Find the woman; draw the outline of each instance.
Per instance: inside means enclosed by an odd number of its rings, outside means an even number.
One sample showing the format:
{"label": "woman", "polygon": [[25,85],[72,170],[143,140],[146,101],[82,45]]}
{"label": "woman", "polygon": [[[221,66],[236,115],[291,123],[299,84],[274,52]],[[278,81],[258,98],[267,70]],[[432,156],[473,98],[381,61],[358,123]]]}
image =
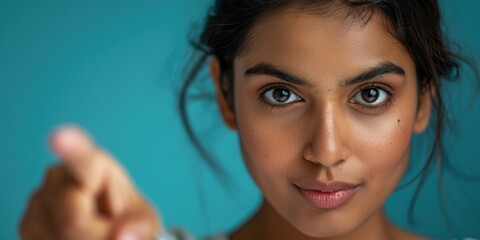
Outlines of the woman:
{"label": "woman", "polygon": [[[217,0],[197,45],[204,54],[193,68],[192,74],[185,84],[181,103],[184,108],[188,87],[208,56],[211,76],[215,84],[217,99],[225,124],[238,132],[244,162],[264,197],[263,203],[251,219],[227,236],[220,236],[216,239],[384,239],[423,239],[397,227],[389,221],[383,210],[384,203],[397,186],[409,163],[411,136],[427,129],[432,108],[436,113],[436,133],[433,153],[438,152],[443,118],[443,107],[440,88],[444,79],[458,68],[457,58],[445,45],[439,24],[439,12],[436,0],[412,1],[373,0],[369,1],[245,1]],[[32,197],[19,231],[24,239],[151,239],[156,237],[178,239],[189,238],[185,232],[170,232],[162,227],[153,207],[147,203],[114,159],[98,147],[80,129],[69,127],[55,131],[50,144],[63,162],[49,171],[41,189]],[[432,165],[432,157],[427,163],[426,168]],[[187,130],[191,130],[187,120]]]}

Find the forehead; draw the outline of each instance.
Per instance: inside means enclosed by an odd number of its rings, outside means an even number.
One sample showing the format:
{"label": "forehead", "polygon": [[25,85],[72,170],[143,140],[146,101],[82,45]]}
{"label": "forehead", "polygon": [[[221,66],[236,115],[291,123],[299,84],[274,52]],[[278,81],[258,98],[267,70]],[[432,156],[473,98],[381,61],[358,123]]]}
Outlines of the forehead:
{"label": "forehead", "polygon": [[414,64],[408,53],[401,43],[387,30],[383,17],[378,13],[374,13],[369,21],[365,22],[360,19],[347,18],[334,15],[325,15],[291,9],[286,9],[259,21],[251,30],[243,51],[237,57],[237,61],[241,68],[260,62],[265,62],[277,65],[301,73],[302,77],[309,79],[318,78],[319,72],[326,78],[328,74],[336,78],[347,77],[354,73],[376,65],[382,62],[391,62],[414,72]]}

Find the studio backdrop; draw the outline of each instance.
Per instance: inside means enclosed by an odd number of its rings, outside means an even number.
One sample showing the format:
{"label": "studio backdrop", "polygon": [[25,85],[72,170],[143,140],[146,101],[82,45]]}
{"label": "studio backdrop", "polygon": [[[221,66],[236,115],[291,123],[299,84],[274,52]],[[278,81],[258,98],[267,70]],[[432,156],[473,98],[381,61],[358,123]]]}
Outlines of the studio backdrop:
{"label": "studio backdrop", "polygon": [[[188,40],[201,25],[211,0],[145,1],[12,1],[0,0],[0,239],[18,239],[18,225],[30,195],[40,185],[46,169],[57,161],[47,147],[48,134],[55,126],[65,123],[76,123],[89,131],[99,145],[111,152],[123,164],[146,197],[154,203],[168,227],[181,226],[200,236],[233,229],[252,213],[261,197],[242,165],[236,134],[223,126],[213,99],[207,96],[192,100],[188,110],[198,135],[209,151],[225,171],[225,176],[214,174],[199,155],[187,136],[178,114],[177,96],[192,53]],[[388,214],[401,226],[440,239],[472,237],[480,239],[480,123],[480,100],[472,97],[472,72],[466,67],[460,84],[448,87],[447,99],[448,113],[454,120],[451,130],[447,130],[444,150],[455,170],[445,171],[443,185],[439,189],[435,170],[428,179],[415,204],[415,226],[407,221],[408,207],[417,182],[396,191],[387,205]],[[453,43],[461,49],[461,54],[480,63],[480,1],[474,0],[452,1],[442,0],[441,5],[444,17],[444,27]],[[429,133],[413,138],[412,163],[424,161],[428,153],[423,143],[430,138]],[[208,92],[213,88],[207,79],[194,88]],[[403,182],[413,178],[419,169],[411,167]],[[437,193],[446,188],[443,204]],[[443,220],[446,212],[450,218],[448,222]],[[201,77],[209,78],[205,70]]]}

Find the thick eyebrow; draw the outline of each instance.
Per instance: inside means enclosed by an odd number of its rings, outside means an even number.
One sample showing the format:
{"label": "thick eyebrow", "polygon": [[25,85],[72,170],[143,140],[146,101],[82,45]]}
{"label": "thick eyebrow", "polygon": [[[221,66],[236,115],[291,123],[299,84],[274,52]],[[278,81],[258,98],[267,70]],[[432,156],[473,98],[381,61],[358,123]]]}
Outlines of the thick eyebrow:
{"label": "thick eyebrow", "polygon": [[358,75],[352,78],[347,79],[343,81],[338,84],[339,87],[345,87],[353,85],[367,81],[385,74],[394,73],[402,76],[406,76],[403,68],[390,62],[386,62],[379,65],[370,69],[369,70]]}
{"label": "thick eyebrow", "polygon": [[[345,87],[361,83],[367,81],[385,74],[392,73],[400,75],[405,77],[405,73],[404,69],[397,65],[390,62],[386,62],[379,65],[359,74],[359,75],[342,81],[337,85],[340,87]],[[315,86],[310,82],[302,78],[296,76],[280,69],[271,64],[263,63],[259,63],[250,68],[245,71],[245,75],[267,75],[275,77],[291,83],[311,88],[311,87]]]}
{"label": "thick eyebrow", "polygon": [[265,63],[259,63],[250,68],[245,71],[245,75],[268,75],[294,84],[303,86],[311,88],[313,85],[312,83],[302,78],[296,76],[292,74],[285,71],[281,70],[273,65]]}

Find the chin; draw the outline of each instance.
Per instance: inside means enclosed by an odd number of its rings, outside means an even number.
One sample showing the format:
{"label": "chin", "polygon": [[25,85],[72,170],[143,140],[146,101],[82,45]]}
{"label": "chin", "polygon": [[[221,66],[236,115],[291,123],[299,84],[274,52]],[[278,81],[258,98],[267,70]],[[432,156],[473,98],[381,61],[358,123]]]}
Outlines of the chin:
{"label": "chin", "polygon": [[298,229],[300,232],[307,236],[314,238],[326,238],[339,237],[347,234],[352,231],[350,231],[343,229],[333,229],[329,228],[329,229],[322,227],[316,226],[315,228],[303,229]]}
{"label": "chin", "polygon": [[327,221],[316,221],[311,219],[309,220],[299,221],[295,223],[291,223],[293,227],[303,234],[310,237],[315,238],[324,238],[337,237],[349,234],[356,229],[356,226],[352,226],[352,224],[348,221],[337,221],[333,220]]}

